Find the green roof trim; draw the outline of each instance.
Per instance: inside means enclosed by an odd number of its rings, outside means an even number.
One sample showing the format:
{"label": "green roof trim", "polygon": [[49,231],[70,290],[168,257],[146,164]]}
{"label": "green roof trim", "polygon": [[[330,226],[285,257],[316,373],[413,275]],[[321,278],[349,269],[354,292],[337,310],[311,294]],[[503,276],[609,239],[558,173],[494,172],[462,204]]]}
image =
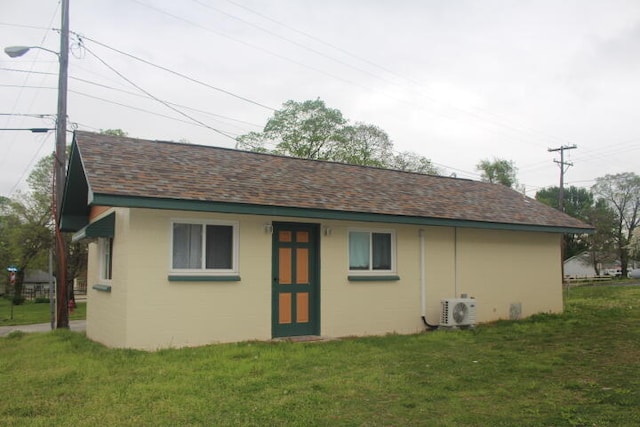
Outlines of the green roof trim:
{"label": "green roof trim", "polygon": [[375,282],[386,281],[397,281],[401,278],[397,275],[378,275],[374,276],[360,275],[349,275],[347,279],[351,282],[372,282],[377,281]]}
{"label": "green roof trim", "polygon": [[119,207],[160,209],[243,214],[322,219],[403,224],[487,229],[560,233],[573,233],[580,234],[593,232],[592,228],[579,228],[526,224],[502,223],[423,217],[417,217],[382,214],[288,207],[243,204],[177,199],[169,199],[101,194],[94,194],[90,203],[96,205]]}
{"label": "green roof trim", "polygon": [[169,275],[167,279],[171,282],[236,282],[241,280],[240,276],[238,275],[219,276],[213,275],[200,276],[178,275]]}
{"label": "green roof trim", "polygon": [[67,178],[65,184],[65,190],[62,203],[60,223],[60,229],[64,232],[81,230],[80,229],[89,224],[89,210],[88,198],[89,188],[75,138],[74,138],[69,159]]}
{"label": "green roof trim", "polygon": [[73,235],[72,240],[74,242],[89,238],[103,237],[114,238],[115,222],[115,212],[111,212],[111,213],[100,219],[84,227]]}

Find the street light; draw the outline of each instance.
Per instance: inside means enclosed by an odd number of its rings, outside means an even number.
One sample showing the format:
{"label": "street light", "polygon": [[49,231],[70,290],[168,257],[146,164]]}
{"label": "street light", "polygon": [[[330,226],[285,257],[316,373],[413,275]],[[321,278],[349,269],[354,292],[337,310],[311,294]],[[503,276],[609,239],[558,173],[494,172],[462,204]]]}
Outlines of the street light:
{"label": "street light", "polygon": [[31,49],[38,49],[46,51],[54,54],[59,57],[60,56],[58,52],[45,48],[38,46],[11,46],[4,49],[4,50],[7,55],[12,58],[20,57],[27,53]]}
{"label": "street light", "polygon": [[33,133],[45,133],[49,131],[56,130],[58,130],[55,128],[0,128],[0,131],[29,131]]}
{"label": "street light", "polygon": [[58,96],[56,129],[55,172],[54,209],[55,231],[57,250],[57,328],[69,328],[66,276],[67,268],[65,243],[60,228],[61,205],[65,178],[66,154],[66,127],[67,105],[68,60],[69,44],[69,0],[61,0],[61,9],[60,52],[37,46],[11,46],[4,49],[5,53],[10,57],[15,58],[23,55],[31,49],[39,49],[55,54],[59,60]]}

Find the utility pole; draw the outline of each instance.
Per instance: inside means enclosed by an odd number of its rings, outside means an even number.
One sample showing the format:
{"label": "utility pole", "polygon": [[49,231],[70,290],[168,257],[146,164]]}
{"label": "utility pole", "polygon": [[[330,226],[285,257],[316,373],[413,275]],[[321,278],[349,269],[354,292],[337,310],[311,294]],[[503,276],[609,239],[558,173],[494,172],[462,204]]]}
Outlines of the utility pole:
{"label": "utility pole", "polygon": [[[560,161],[554,160],[554,162],[559,164],[560,170],[559,204],[559,210],[564,213],[564,175],[569,166],[573,166],[573,163],[565,162],[564,157],[564,151],[567,150],[575,149],[578,147],[574,144],[570,146],[566,145],[556,148],[549,148],[548,151],[551,152],[560,152]],[[563,235],[561,239],[560,263],[561,271],[561,283],[564,283],[564,266],[565,244],[565,236]],[[569,288],[567,286],[567,293]]]}
{"label": "utility pole", "polygon": [[66,134],[67,100],[68,64],[69,52],[69,0],[61,0],[61,21],[59,63],[58,97],[57,110],[56,135],[56,146],[54,164],[55,177],[54,200],[55,230],[57,257],[57,272],[56,279],[57,301],[57,328],[69,328],[68,303],[66,250],[64,238],[60,230],[61,207],[66,173]]}
{"label": "utility pole", "polygon": [[560,161],[554,160],[554,162],[559,164],[560,170],[560,176],[559,199],[559,210],[564,212],[564,175],[569,166],[573,166],[573,163],[565,162],[564,157],[564,151],[567,150],[575,149],[578,147],[574,144],[570,146],[565,145],[557,148],[549,148],[548,151],[551,152],[555,152],[560,151]]}

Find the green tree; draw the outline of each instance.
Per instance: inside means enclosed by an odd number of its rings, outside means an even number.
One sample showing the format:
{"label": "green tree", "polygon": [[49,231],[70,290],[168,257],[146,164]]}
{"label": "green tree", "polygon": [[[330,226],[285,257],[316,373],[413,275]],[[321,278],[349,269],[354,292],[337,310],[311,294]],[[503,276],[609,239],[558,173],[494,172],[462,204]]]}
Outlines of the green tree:
{"label": "green tree", "polygon": [[[49,249],[53,246],[53,233],[54,225],[52,213],[53,154],[40,160],[36,165],[28,177],[29,191],[25,193],[19,193],[15,199],[8,202],[4,201],[2,205],[0,227],[0,254],[7,265],[12,264],[20,269],[16,276],[15,293],[15,302],[21,302],[25,269],[46,269]],[[86,271],[86,245],[70,242],[70,236],[64,236],[67,241],[68,279],[70,286],[74,278]]]}
{"label": "green tree", "polygon": [[628,267],[629,255],[628,246],[633,233],[640,223],[640,177],[634,173],[628,172],[612,175],[608,175],[596,179],[596,184],[592,187],[592,191],[606,202],[613,213],[615,220],[614,237],[623,277],[626,277]]}
{"label": "green tree", "polygon": [[[328,108],[321,99],[298,102],[290,100],[284,103],[282,109],[275,112],[266,124],[262,133],[253,132],[238,138],[238,148],[254,151],[270,151],[282,155],[304,158],[328,160],[332,159],[337,145],[344,140],[344,129],[347,122],[339,110]],[[271,150],[267,150],[266,147],[272,145],[276,147]]]}
{"label": "green tree", "polygon": [[262,132],[251,132],[237,138],[237,148],[249,151],[277,154],[302,158],[326,160],[360,165],[399,169],[424,173],[437,173],[437,170],[428,159],[413,153],[394,154],[393,144],[385,131],[376,126],[363,123],[350,124],[339,110],[327,107],[323,100],[318,99],[301,102],[291,101],[284,102],[282,109],[277,111],[268,121]]}
{"label": "green tree", "polygon": [[393,145],[387,133],[383,130],[376,126],[357,122],[354,126],[346,126],[342,129],[343,135],[340,140],[335,146],[333,155],[331,160],[351,164],[382,167],[386,167],[388,159],[393,156]]}
{"label": "green tree", "polygon": [[108,136],[127,137],[128,135],[129,134],[121,129],[101,129],[99,134],[110,135]]}
{"label": "green tree", "polygon": [[440,175],[440,170],[434,166],[430,159],[413,152],[405,152],[397,153],[390,158],[387,167],[394,169],[410,172],[414,172],[418,173],[436,175]]}
{"label": "green tree", "polygon": [[18,193],[18,197],[9,204],[9,222],[8,239],[12,260],[12,264],[19,268],[16,277],[14,292],[14,302],[19,304],[22,300],[22,294],[24,275],[26,268],[42,268],[46,267],[47,252],[52,243],[52,208],[53,154],[40,160],[36,165],[27,179],[30,190],[26,193]]}
{"label": "green tree", "polygon": [[630,240],[628,247],[629,252],[631,259],[640,260],[640,228],[636,228]]}
{"label": "green tree", "polygon": [[587,222],[595,227],[595,232],[588,237],[591,259],[598,275],[603,274],[600,270],[600,265],[605,262],[609,263],[614,262],[617,256],[615,232],[616,224],[615,214],[604,199],[598,199],[595,203],[592,209],[589,210],[587,217]]}
{"label": "green tree", "polygon": [[[594,206],[594,202],[592,193],[586,189],[572,186],[564,190],[564,205],[565,213],[571,216],[589,223],[589,216]],[[564,234],[564,259],[570,258],[589,249],[590,243],[587,235],[581,234]],[[535,196],[536,200],[554,208],[559,210],[559,200],[560,188],[556,186],[542,189],[537,192]]]}
{"label": "green tree", "polygon": [[517,169],[513,161],[502,159],[495,158],[491,161],[487,159],[481,160],[476,166],[476,170],[481,171],[481,179],[486,182],[501,184],[510,188],[517,184]]}

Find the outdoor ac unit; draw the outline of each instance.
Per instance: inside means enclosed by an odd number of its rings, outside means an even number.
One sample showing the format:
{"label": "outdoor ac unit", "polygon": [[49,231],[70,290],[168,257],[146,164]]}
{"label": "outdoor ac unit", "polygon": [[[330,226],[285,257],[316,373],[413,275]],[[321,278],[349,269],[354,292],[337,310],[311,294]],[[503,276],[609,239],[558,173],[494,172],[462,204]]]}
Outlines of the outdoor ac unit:
{"label": "outdoor ac unit", "polygon": [[455,298],[451,299],[445,299],[441,301],[442,309],[442,313],[440,323],[441,326],[447,326],[451,327],[458,326],[470,326],[476,324],[476,300],[471,298]]}

